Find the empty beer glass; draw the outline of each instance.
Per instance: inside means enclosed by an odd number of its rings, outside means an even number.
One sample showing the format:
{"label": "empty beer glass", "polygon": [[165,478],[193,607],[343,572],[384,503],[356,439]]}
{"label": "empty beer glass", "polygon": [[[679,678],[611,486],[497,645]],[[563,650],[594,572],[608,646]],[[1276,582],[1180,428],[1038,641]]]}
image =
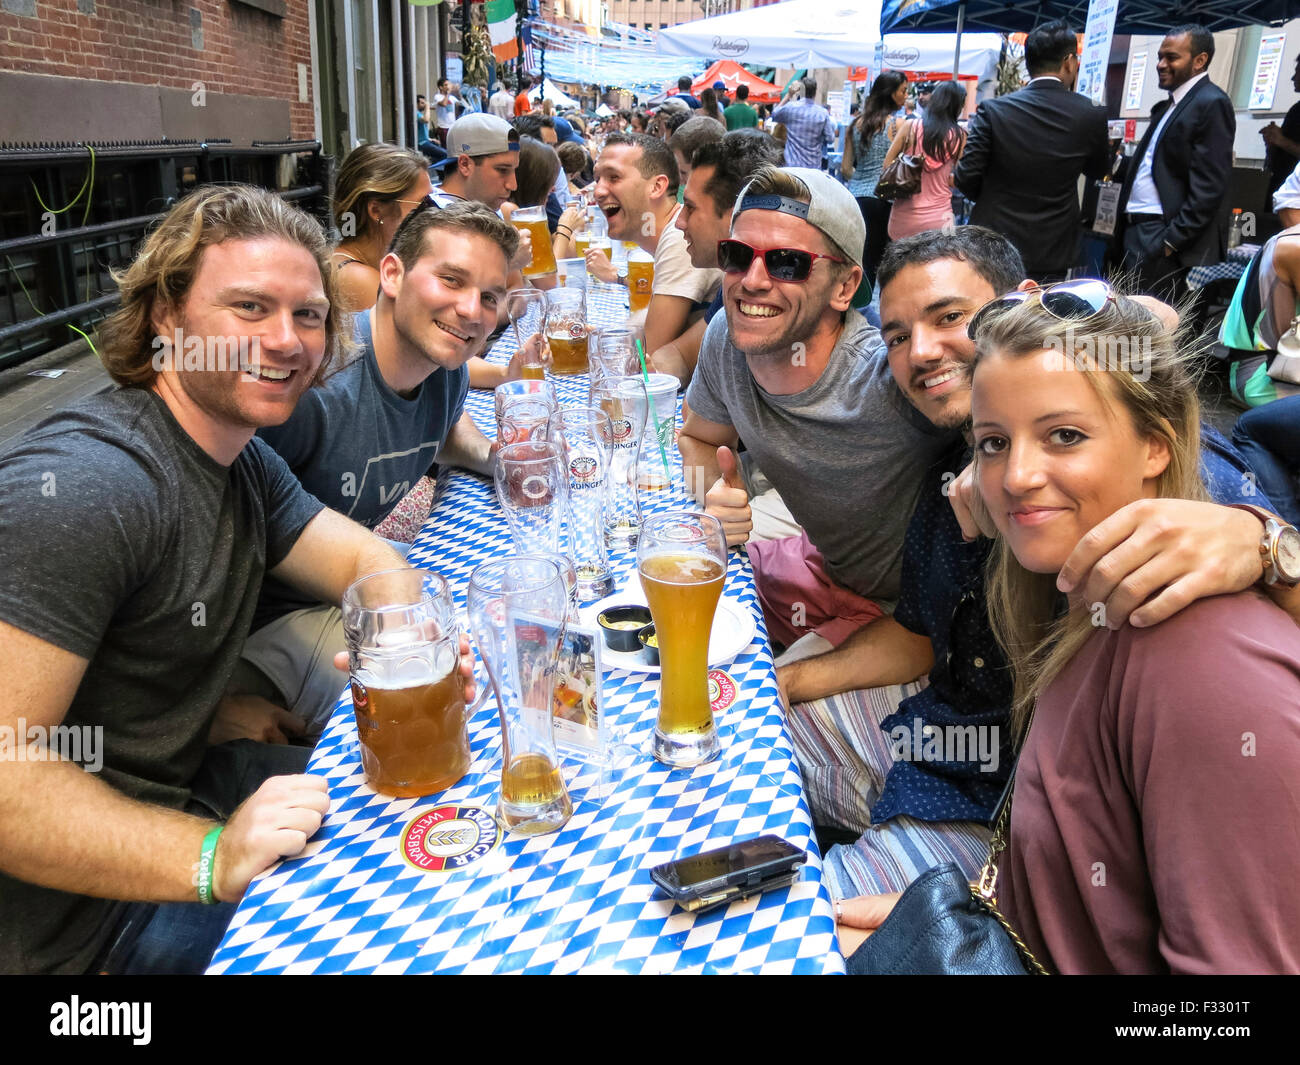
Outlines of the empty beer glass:
{"label": "empty beer glass", "polygon": [[607,596],[614,590],[604,535],[604,521],[613,433],[610,417],[600,407],[571,407],[560,412],[559,421],[553,424],[553,438],[564,447],[564,464],[567,470],[570,508],[569,545],[577,575],[578,594],[582,601],[587,602]]}
{"label": "empty beer glass", "polygon": [[546,293],[534,288],[511,289],[506,295],[506,308],[520,354],[521,377],[525,379],[544,379],[549,356],[545,334],[545,324],[548,304]]}
{"label": "empty beer glass", "polygon": [[353,583],[343,595],[342,614],[349,659],[350,680],[363,769],[368,783],[379,793],[401,797],[425,796],[458,782],[471,764],[462,681],[458,669],[459,634],[452,597],[445,580],[436,574],[412,568],[376,572]]}
{"label": "empty beer glass", "polygon": [[645,395],[639,386],[639,379],[630,377],[610,377],[602,380],[593,390],[593,405],[603,410],[611,419],[611,460],[604,519],[606,548],[635,548],[641,523],[641,513],[637,490],[637,464],[647,411]]}
{"label": "empty beer glass", "polygon": [[672,512],[650,517],[644,522],[637,551],[638,571],[655,626],[659,647],[661,670],[660,706],[653,746],[654,758],[671,766],[684,767],[706,763],[719,755],[720,745],[708,694],[708,645],[715,611],[723,588],[727,562],[726,537],[719,519],[698,512]]}
{"label": "empty beer glass", "polygon": [[499,449],[494,476],[497,494],[511,531],[517,551],[521,554],[537,551],[560,552],[564,545],[564,530],[568,520],[568,479],[562,459],[562,445],[544,440],[510,444]]}
{"label": "empty beer glass", "polygon": [[554,740],[552,710],[554,679],[566,616],[567,594],[563,577],[554,562],[539,557],[514,557],[482,564],[471,573],[467,598],[471,629],[497,702],[502,724],[502,782],[496,817],[511,831],[536,835],[561,828],[572,814],[572,805],[560,771]]}

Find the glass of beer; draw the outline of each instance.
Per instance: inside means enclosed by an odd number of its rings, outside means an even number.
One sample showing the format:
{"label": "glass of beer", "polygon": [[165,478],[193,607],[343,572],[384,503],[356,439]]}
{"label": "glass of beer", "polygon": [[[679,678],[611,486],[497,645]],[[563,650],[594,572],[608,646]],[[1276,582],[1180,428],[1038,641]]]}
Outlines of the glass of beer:
{"label": "glass of beer", "polygon": [[350,681],[362,763],[367,782],[379,793],[399,797],[425,796],[445,789],[462,778],[470,766],[466,708],[458,665],[459,634],[453,601],[446,581],[436,574],[412,568],[381,571],[355,581],[343,595],[342,614],[349,657]]}
{"label": "glass of beer", "polygon": [[552,289],[548,299],[549,309],[546,322],[546,334],[552,358],[552,373],[559,375],[570,375],[588,372],[588,329],[586,319],[585,290],[577,288]]}
{"label": "glass of beer", "polygon": [[556,264],[545,212],[545,205],[532,207],[518,208],[512,214],[510,220],[515,227],[530,234],[532,258],[528,266],[524,267],[523,274],[526,278],[542,277],[555,274]]}
{"label": "glass of beer", "polygon": [[708,694],[708,645],[715,611],[722,592],[727,562],[726,537],[719,519],[697,512],[670,512],[645,519],[637,549],[638,571],[652,616],[659,645],[661,672],[660,708],[653,743],[654,758],[673,767],[691,767],[718,757],[720,745]]}
{"label": "glass of beer", "polygon": [[546,292],[530,287],[510,290],[506,295],[506,309],[516,340],[516,348],[520,353],[521,377],[525,379],[543,380],[549,356],[545,335],[545,326],[548,304]]}
{"label": "glass of beer", "polygon": [[629,296],[629,307],[631,312],[635,313],[648,307],[651,299],[654,274],[654,261],[652,256],[637,246],[627,254],[627,284]]}
{"label": "glass of beer", "polygon": [[592,237],[592,233],[590,229],[584,229],[574,234],[574,242],[578,256],[585,257],[587,250],[591,245]]}
{"label": "glass of beer", "polygon": [[521,556],[484,563],[471,573],[467,598],[471,629],[498,704],[502,727],[502,783],[496,815],[508,830],[524,834],[540,834],[560,829],[572,814],[572,805],[560,771],[553,733],[553,690],[568,601],[564,577],[555,562],[542,557]]}

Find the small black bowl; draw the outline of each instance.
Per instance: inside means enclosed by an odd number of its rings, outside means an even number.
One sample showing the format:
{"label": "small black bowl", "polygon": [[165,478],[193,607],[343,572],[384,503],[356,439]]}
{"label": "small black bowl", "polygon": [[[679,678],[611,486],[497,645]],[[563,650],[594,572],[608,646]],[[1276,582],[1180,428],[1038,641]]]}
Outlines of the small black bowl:
{"label": "small black bowl", "polygon": [[637,652],[640,648],[638,641],[638,632],[652,621],[649,609],[643,606],[630,605],[610,607],[600,612],[597,619],[607,646],[612,650],[623,652]]}
{"label": "small black bowl", "polygon": [[641,653],[643,661],[650,665],[660,665],[660,656],[658,642],[655,633],[655,627],[652,623],[638,631],[638,641],[641,647]]}

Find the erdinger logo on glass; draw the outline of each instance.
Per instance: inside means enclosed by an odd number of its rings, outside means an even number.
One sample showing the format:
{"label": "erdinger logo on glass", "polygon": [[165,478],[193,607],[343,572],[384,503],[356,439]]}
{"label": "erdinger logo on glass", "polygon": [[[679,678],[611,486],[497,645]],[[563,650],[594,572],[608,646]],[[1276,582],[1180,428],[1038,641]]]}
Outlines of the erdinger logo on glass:
{"label": "erdinger logo on glass", "polygon": [[718,713],[728,708],[735,702],[738,689],[733,679],[725,671],[713,669],[708,672],[708,691],[710,706],[713,713]]}
{"label": "erdinger logo on glass", "polygon": [[501,829],[493,816],[481,807],[447,805],[423,811],[405,825],[400,838],[399,852],[407,863],[425,872],[455,872],[481,861],[494,849],[501,839]]}
{"label": "erdinger logo on glass", "polygon": [[545,477],[533,474],[525,477],[520,484],[520,490],[525,498],[536,501],[545,499],[549,497],[551,489]]}
{"label": "erdinger logo on glass", "polygon": [[704,531],[695,525],[686,523],[679,523],[671,525],[664,526],[659,533],[663,539],[681,543],[698,543],[704,539]]}
{"label": "erdinger logo on glass", "polygon": [[630,419],[612,419],[612,434],[615,447],[627,447],[632,446],[632,427]]}
{"label": "erdinger logo on glass", "polygon": [[587,328],[580,322],[574,321],[567,324],[568,331],[571,337],[575,340],[580,340],[587,336]]}
{"label": "erdinger logo on glass", "polygon": [[599,474],[599,465],[595,459],[589,456],[578,456],[570,462],[571,488],[581,490],[597,488],[600,486]]}

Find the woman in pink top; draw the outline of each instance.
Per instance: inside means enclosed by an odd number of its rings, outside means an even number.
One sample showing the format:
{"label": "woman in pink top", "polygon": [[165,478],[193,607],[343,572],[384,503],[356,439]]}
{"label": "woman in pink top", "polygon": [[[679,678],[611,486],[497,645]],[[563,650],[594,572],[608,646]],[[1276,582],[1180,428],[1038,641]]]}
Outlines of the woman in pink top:
{"label": "woman in pink top", "polygon": [[922,152],[923,164],[920,190],[911,197],[893,202],[888,228],[889,237],[895,240],[949,224],[954,220],[951,207],[953,170],[964,149],[965,135],[958,123],[967,95],[957,82],[943,82],[932,94],[923,122],[914,120],[906,122],[900,127],[888,151],[883,166],[887,167],[902,153],[914,155]]}
{"label": "woman in pink top", "polygon": [[1300,972],[1300,848],[1294,845],[1300,818],[1300,631],[1288,616],[1256,591],[1203,599],[1152,629],[1106,628],[1105,607],[1059,594],[1056,577],[1080,538],[1122,507],[1143,497],[1206,498],[1199,474],[1199,415],[1196,388],[1174,338],[1145,308],[1094,282],[1012,294],[994,303],[974,322],[977,344],[972,383],[973,439],[978,491],[1000,535],[986,589],[994,628],[1011,661],[1015,683],[1012,726],[1024,739],[1015,777],[1010,846],[1000,861],[1001,909],[1040,960],[1055,971],[1134,973]]}

